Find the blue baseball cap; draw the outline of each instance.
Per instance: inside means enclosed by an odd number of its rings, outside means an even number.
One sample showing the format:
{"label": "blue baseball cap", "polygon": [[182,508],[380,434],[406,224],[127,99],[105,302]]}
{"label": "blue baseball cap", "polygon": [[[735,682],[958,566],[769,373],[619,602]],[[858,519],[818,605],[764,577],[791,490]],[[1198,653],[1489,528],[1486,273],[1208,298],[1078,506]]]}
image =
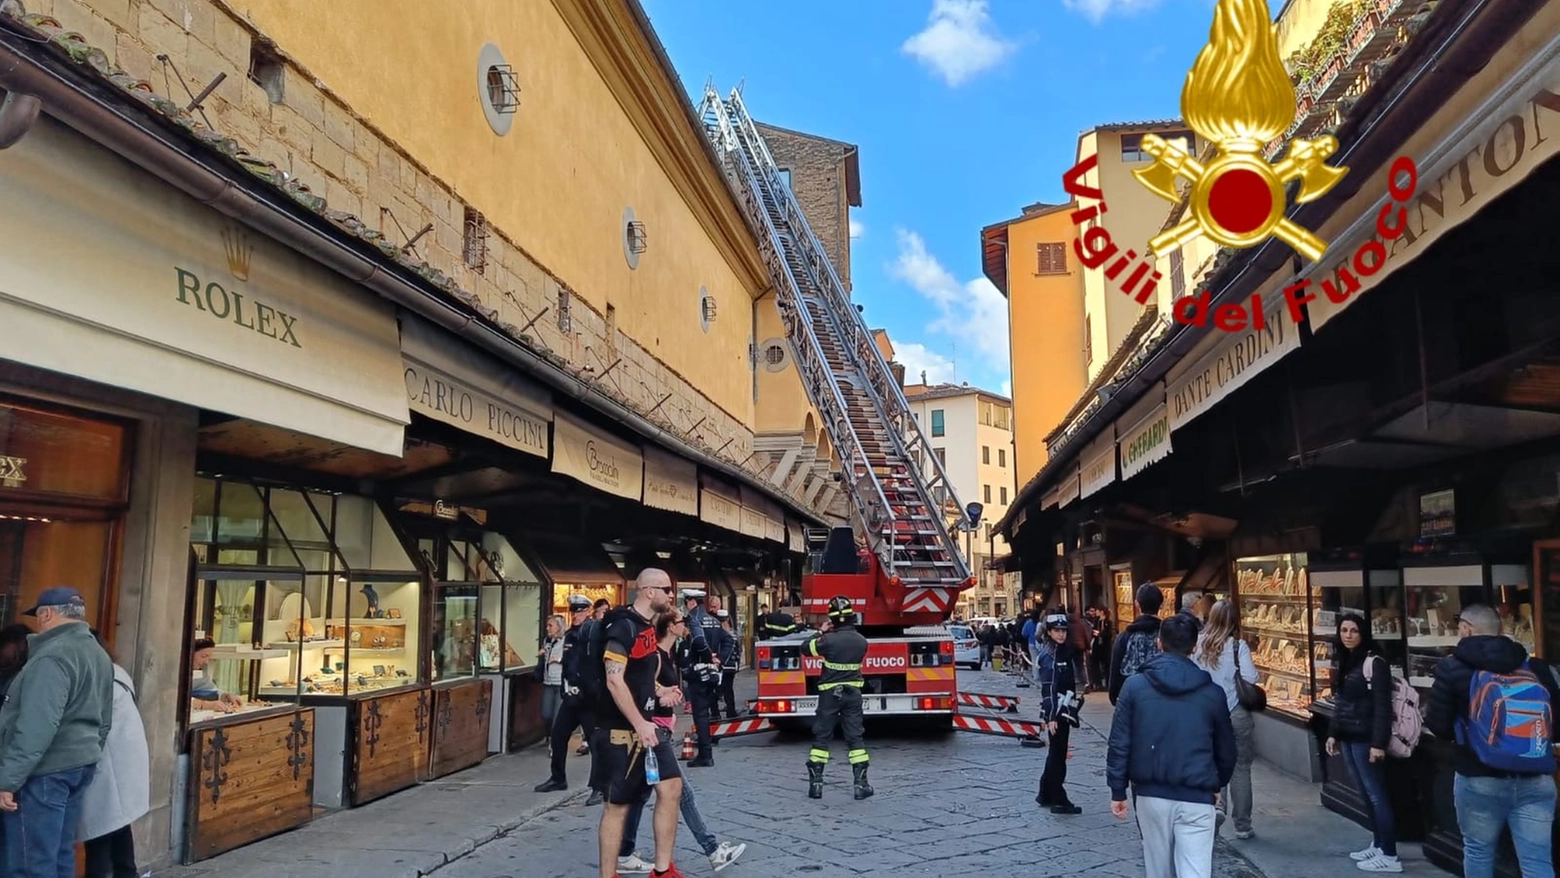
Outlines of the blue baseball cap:
{"label": "blue baseball cap", "polygon": [[85,605],[85,600],[77,589],[66,586],[57,586],[43,590],[34,606],[22,614],[28,616],[36,616],[39,608],[49,606],[61,606],[71,604]]}

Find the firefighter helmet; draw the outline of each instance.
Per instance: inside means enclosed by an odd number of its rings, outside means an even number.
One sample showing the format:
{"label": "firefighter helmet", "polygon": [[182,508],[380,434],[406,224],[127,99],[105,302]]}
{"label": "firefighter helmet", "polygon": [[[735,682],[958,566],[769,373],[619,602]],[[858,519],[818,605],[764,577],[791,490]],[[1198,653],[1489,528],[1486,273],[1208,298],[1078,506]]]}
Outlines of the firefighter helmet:
{"label": "firefighter helmet", "polygon": [[850,598],[843,596],[836,596],[829,601],[827,612],[829,619],[837,623],[845,623],[851,621],[855,614]]}

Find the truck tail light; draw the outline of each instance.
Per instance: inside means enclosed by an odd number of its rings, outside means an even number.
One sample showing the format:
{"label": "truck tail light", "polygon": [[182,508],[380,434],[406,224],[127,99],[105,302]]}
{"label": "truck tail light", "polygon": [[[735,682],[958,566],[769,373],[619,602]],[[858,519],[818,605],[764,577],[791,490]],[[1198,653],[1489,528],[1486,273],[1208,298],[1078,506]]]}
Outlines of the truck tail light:
{"label": "truck tail light", "polygon": [[922,697],[916,700],[916,709],[925,711],[948,710],[952,710],[952,703],[953,699],[948,697]]}

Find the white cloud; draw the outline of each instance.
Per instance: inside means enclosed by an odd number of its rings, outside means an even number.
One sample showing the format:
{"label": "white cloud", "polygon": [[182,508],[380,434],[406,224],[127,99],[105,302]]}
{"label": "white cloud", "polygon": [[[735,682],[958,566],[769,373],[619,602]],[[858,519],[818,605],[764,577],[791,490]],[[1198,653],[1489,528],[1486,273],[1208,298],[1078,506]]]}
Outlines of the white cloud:
{"label": "white cloud", "polygon": [[904,366],[906,371],[905,380],[907,384],[921,383],[923,371],[926,383],[933,384],[951,382],[955,376],[953,361],[917,342],[894,342],[895,360]]}
{"label": "white cloud", "polygon": [[1160,0],[1062,0],[1064,7],[1079,12],[1097,24],[1111,14],[1129,15],[1156,5]]}
{"label": "white cloud", "polygon": [[897,229],[899,254],[889,269],[892,276],[907,283],[936,309],[937,316],[926,328],[930,332],[947,337],[962,351],[972,351],[973,355],[986,370],[999,374],[1010,374],[1007,303],[995,286],[983,277],[961,283],[927,251],[924,240],[915,232]]}
{"label": "white cloud", "polygon": [[864,237],[866,230],[865,224],[853,217],[849,221],[849,238],[854,239]]}
{"label": "white cloud", "polygon": [[1017,44],[1004,39],[993,28],[987,6],[987,0],[934,0],[927,27],[903,42],[901,50],[939,74],[950,87],[957,87],[978,74],[994,67],[1016,50]]}
{"label": "white cloud", "polygon": [[1000,393],[1004,396],[1011,398],[1012,396],[1012,380],[1004,380],[1001,384],[1000,389]]}

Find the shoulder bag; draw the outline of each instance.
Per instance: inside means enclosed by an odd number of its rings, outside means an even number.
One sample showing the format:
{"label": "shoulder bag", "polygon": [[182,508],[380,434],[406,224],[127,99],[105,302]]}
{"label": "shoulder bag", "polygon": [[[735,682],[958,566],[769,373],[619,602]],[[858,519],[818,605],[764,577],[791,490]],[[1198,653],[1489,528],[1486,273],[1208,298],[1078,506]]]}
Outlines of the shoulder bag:
{"label": "shoulder bag", "polygon": [[1264,711],[1267,706],[1267,695],[1263,688],[1255,683],[1246,681],[1241,674],[1241,667],[1238,659],[1240,648],[1244,646],[1250,658],[1249,646],[1242,641],[1237,640],[1233,658],[1234,662],[1233,673],[1238,704],[1248,711],[1254,713]]}

